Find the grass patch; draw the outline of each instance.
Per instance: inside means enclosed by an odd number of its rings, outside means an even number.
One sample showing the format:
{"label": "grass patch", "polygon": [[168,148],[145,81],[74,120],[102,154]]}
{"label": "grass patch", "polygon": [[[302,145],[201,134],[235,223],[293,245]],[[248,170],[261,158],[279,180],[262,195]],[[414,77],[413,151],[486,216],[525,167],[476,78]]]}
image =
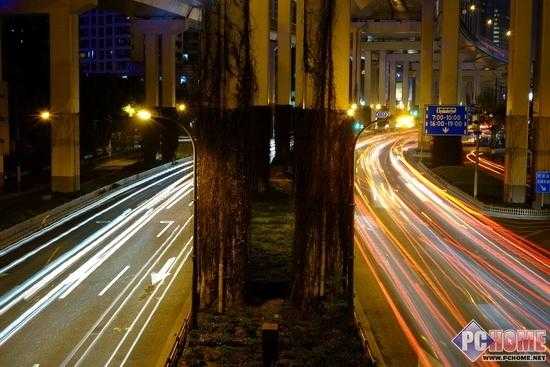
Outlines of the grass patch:
{"label": "grass patch", "polygon": [[198,314],[199,328],[190,333],[187,345],[179,362],[179,366],[191,367],[200,366],[263,366],[262,355],[262,336],[261,327],[264,322],[273,322],[279,324],[279,359],[276,365],[281,367],[302,366],[320,367],[347,366],[369,366],[368,362],[364,359],[362,345],[353,319],[344,303],[324,304],[316,310],[306,314],[294,308],[288,299],[292,277],[291,268],[294,227],[294,205],[292,196],[282,190],[273,189],[254,199],[252,214],[246,298],[247,304],[237,310],[231,310],[222,315],[217,314],[215,310],[207,310]]}
{"label": "grass patch", "polygon": [[294,229],[294,207],[293,198],[288,194],[279,190],[273,189],[259,197],[253,203],[251,227],[251,238],[249,246],[249,253],[247,295],[248,300],[254,303],[274,298],[284,298],[288,296],[291,278],[291,267],[292,245]]}

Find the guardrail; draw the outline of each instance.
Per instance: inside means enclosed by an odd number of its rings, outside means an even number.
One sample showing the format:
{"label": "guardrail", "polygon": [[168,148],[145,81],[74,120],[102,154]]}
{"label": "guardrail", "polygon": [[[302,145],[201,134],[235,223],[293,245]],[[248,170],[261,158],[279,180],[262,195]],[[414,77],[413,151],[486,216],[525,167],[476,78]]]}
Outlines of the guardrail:
{"label": "guardrail", "polygon": [[488,216],[496,218],[542,220],[550,220],[550,210],[540,210],[528,208],[524,208],[506,207],[486,204],[475,199],[471,196],[443,179],[434,173],[428,168],[423,163],[409,157],[410,153],[405,153],[404,156],[411,165],[412,165],[427,178],[463,201],[482,212]]}
{"label": "guardrail", "polygon": [[115,190],[121,189],[125,186],[142,179],[146,178],[162,171],[174,165],[182,163],[189,160],[189,158],[185,158],[180,160],[162,165],[120,180],[114,183],[105,186],[83,195],[77,198],[27,220],[17,224],[0,232],[0,248],[16,241],[20,239],[31,232],[40,230],[47,227],[61,218],[74,212],[95,201],[100,196]]}

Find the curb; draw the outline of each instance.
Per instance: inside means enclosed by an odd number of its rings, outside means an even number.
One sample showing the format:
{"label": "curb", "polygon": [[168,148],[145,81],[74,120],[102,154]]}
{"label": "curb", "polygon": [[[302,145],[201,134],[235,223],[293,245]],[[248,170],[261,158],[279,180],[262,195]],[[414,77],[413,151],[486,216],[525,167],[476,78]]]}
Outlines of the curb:
{"label": "curb", "polygon": [[30,232],[37,231],[46,227],[61,218],[69,214],[94,201],[97,197],[136,182],[137,181],[158,173],[172,166],[188,161],[193,158],[184,158],[179,160],[161,165],[148,170],[120,180],[95,190],[27,220],[17,224],[0,232],[0,249],[13,242],[17,241]]}
{"label": "curb", "polygon": [[489,217],[510,219],[527,220],[550,220],[550,210],[541,210],[526,208],[515,208],[492,205],[489,205],[475,199],[471,196],[443,179],[434,173],[421,162],[410,158],[411,153],[406,152],[404,156],[410,164],[414,166],[424,176],[439,186],[448,191],[471,206],[476,208]]}
{"label": "curb", "polygon": [[372,331],[372,328],[360,303],[354,298],[354,316],[356,325],[363,343],[363,347],[366,355],[369,360],[369,366],[385,367],[386,365],[375,337]]}

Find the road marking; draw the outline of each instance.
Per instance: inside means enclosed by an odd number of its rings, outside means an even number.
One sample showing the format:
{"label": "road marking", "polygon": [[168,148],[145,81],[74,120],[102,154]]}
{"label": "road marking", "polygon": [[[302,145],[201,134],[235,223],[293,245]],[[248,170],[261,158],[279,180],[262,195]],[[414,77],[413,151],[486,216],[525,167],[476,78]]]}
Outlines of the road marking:
{"label": "road marking", "polygon": [[128,264],[127,266],[120,271],[117,276],[110,281],[106,286],[98,295],[99,296],[101,296],[107,292],[110,288],[130,267]]}
{"label": "road marking", "polygon": [[166,226],[155,236],[158,238],[160,238],[165,231],[169,229],[172,224],[174,224],[174,221],[160,221],[161,224],[166,224]]}
{"label": "road marking", "polygon": [[168,259],[164,266],[163,266],[159,272],[151,272],[151,282],[153,286],[160,282],[162,282],[169,274],[169,270],[170,270],[173,263],[174,263],[176,259],[177,258],[173,257]]}
{"label": "road marking", "polygon": [[49,264],[54,257],[57,253],[59,251],[60,247],[58,245],[58,248],[57,246],[49,257],[46,263],[47,264]]}
{"label": "road marking", "polygon": [[174,281],[181,270],[181,269],[186,263],[193,250],[191,248],[185,257],[176,270],[172,278],[169,282],[162,294],[158,299],[153,309],[143,324],[132,344],[129,348],[123,360],[119,366],[124,366],[132,352],[142,335],[145,329],[148,325],[153,316],[156,312],[160,304],[163,300],[171,286]]}
{"label": "road marking", "polygon": [[[96,321],[61,364],[62,367],[66,367],[76,354],[84,345],[89,338],[94,334],[93,340],[88,343],[86,348],[81,354],[78,360],[70,365],[79,366],[96,343],[113,321],[138,288],[141,283],[145,280],[148,274],[173,244],[184,229],[177,225],[171,234],[139,270],[116,298]],[[95,331],[99,326],[109,315],[113,308],[114,311],[99,331]],[[120,300],[121,302],[116,309],[114,309]],[[193,237],[187,242],[190,243]],[[128,290],[129,294],[125,294]]]}

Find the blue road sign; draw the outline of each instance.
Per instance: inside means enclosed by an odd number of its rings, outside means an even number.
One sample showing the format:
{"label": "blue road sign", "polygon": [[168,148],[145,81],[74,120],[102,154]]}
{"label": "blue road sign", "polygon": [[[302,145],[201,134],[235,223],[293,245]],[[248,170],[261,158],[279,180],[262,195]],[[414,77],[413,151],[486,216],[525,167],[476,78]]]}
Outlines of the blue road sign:
{"label": "blue road sign", "polygon": [[425,129],[426,134],[434,136],[462,136],[467,135],[468,121],[468,115],[466,106],[456,105],[429,105],[426,110]]}
{"label": "blue road sign", "polygon": [[546,194],[550,193],[550,171],[540,171],[536,172],[536,193]]}

